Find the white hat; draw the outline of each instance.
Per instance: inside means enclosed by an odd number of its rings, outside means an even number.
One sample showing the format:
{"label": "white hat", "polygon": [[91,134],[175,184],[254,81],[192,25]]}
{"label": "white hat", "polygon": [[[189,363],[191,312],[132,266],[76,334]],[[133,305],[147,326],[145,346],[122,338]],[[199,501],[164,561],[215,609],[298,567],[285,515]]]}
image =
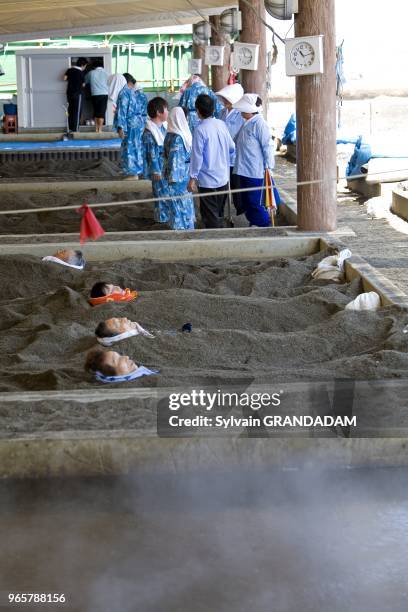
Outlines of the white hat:
{"label": "white hat", "polygon": [[220,96],[228,100],[232,104],[234,104],[240,100],[244,94],[244,88],[238,83],[226,86],[215,94],[218,96]]}
{"label": "white hat", "polygon": [[256,102],[259,96],[256,94],[248,93],[243,95],[241,99],[237,102],[233,104],[234,108],[242,112],[249,113],[262,113],[262,106],[256,106]]}

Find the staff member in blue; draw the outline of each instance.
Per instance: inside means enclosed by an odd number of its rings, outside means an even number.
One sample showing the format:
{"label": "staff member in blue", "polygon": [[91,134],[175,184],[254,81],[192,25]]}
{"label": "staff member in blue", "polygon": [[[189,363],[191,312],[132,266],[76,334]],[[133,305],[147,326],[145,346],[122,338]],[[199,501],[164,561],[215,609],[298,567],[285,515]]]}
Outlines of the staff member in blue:
{"label": "staff member in blue", "polygon": [[200,95],[208,95],[214,102],[214,116],[218,118],[222,110],[222,105],[212,90],[206,86],[206,85],[199,75],[192,75],[182,87],[182,94],[178,105],[187,110],[187,118],[190,129],[193,135],[195,129],[199,122],[199,117],[198,117],[195,104],[197,99]]}
{"label": "staff member in blue", "polygon": [[[240,189],[259,187],[263,187],[266,168],[273,169],[275,164],[273,143],[268,125],[262,116],[262,101],[257,94],[248,93],[244,95],[239,102],[233,104],[234,108],[240,111],[245,122],[236,137],[236,155],[233,173],[237,176],[238,185]],[[270,216],[265,206],[265,190],[259,189],[239,194],[239,209],[244,212],[250,226],[266,227],[271,225]]]}
{"label": "staff member in blue", "polygon": [[143,152],[142,139],[147,116],[147,96],[139,89],[135,90],[136,81],[131,75],[127,75],[127,86],[122,89],[118,96],[115,120],[115,126],[122,141],[121,153],[122,163],[122,169],[127,179],[138,180],[139,176],[143,174]]}
{"label": "staff member in blue", "polygon": [[230,167],[234,157],[235,145],[224,122],[213,117],[214,109],[213,99],[207,95],[202,95],[197,98],[196,107],[200,122],[194,133],[190,169],[190,179],[188,187],[189,192],[199,191],[200,195],[200,212],[205,228],[222,228],[224,224],[224,210],[229,179]]}
{"label": "staff member in blue", "polygon": [[179,107],[175,107],[169,112],[167,133],[164,143],[164,167],[163,174],[168,183],[169,191],[169,195],[173,197],[169,207],[169,223],[172,229],[179,230],[185,230],[194,229],[195,213],[193,198],[188,195],[187,186],[189,178],[189,166],[192,143],[192,136],[183,109]]}
{"label": "staff member in blue", "polygon": [[[244,94],[243,87],[238,83],[228,85],[216,93],[224,107],[220,114],[220,120],[224,121],[229,132],[234,141],[245,121],[241,113],[238,109],[233,108],[233,104],[237,103],[241,99]],[[236,177],[233,173],[233,168],[235,161],[235,156],[231,163],[230,172],[230,188],[234,190],[238,189],[238,182]],[[235,207],[238,215],[244,212],[240,207],[239,193],[232,194]]]}
{"label": "staff member in blue", "polygon": [[159,198],[169,196],[168,189],[168,184],[163,175],[163,149],[167,126],[168,110],[168,105],[165,99],[159,97],[155,97],[149,101],[147,106],[148,118],[143,136],[144,158],[144,177],[152,181],[152,186],[153,194],[156,199],[155,206],[155,220],[160,223],[165,223],[169,221],[169,200],[161,200]]}

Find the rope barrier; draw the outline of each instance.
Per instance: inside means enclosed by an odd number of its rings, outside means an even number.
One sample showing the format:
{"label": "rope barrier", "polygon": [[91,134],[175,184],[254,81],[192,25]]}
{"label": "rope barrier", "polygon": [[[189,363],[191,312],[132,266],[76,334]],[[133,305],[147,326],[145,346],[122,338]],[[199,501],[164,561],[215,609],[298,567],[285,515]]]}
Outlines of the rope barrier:
{"label": "rope barrier", "polygon": [[[322,185],[328,183],[337,182],[341,180],[353,180],[370,176],[375,176],[389,174],[393,174],[396,172],[408,172],[408,168],[404,169],[398,169],[381,172],[367,173],[357,175],[319,179],[309,181],[295,182],[290,178],[278,175],[274,175],[274,179],[279,179],[281,184],[288,183],[298,187],[313,185]],[[171,201],[176,198],[173,196],[165,196],[158,198],[144,198],[140,199],[105,203],[103,202],[88,204],[89,208],[103,208],[125,206],[135,204],[145,204],[154,203],[158,200],[163,201]],[[72,210],[78,209],[82,204],[74,204],[76,205],[35,208],[0,211],[0,215],[11,215],[26,214]],[[206,193],[206,197],[216,195],[225,195],[243,193],[266,190],[267,186],[254,187],[239,189],[231,189]],[[177,199],[200,198],[200,193],[188,193],[183,195],[177,196]]]}

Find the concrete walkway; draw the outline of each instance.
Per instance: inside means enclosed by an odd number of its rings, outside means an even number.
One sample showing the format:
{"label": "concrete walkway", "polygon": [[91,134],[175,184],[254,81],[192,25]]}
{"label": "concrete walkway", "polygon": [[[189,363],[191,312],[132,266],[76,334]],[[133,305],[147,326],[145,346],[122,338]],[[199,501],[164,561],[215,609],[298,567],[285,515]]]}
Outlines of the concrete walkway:
{"label": "concrete walkway", "polygon": [[[357,194],[352,193],[340,184],[338,190],[338,225],[339,229],[346,227],[352,229],[356,235],[345,235],[341,239],[354,253],[361,256],[400,288],[404,293],[408,293],[408,223],[392,214],[392,226],[388,219],[371,219],[367,214],[365,204],[367,200]],[[296,200],[296,172],[295,165],[283,158],[277,157],[275,174],[286,177],[281,187]],[[290,178],[294,180],[289,184],[285,180]]]}

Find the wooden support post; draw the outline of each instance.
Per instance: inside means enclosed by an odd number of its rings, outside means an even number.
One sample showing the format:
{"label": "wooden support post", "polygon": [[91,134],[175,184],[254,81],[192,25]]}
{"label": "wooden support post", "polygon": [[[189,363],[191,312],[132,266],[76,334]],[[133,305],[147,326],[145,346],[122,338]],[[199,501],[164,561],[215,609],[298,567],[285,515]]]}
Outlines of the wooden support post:
{"label": "wooden support post", "polygon": [[[204,53],[205,55],[204,45],[198,45],[194,43],[193,44],[193,50],[192,57],[195,59],[202,59],[202,67],[201,78],[205,81],[206,85],[208,82],[209,72],[209,68],[204,62]],[[194,26],[193,24],[193,28],[194,30]]]}
{"label": "wooden support post", "polygon": [[210,17],[211,24],[214,25],[216,29],[212,28],[211,44],[213,45],[225,47],[224,56],[224,61],[223,66],[211,66],[211,79],[213,91],[218,91],[227,85],[229,74],[230,52],[230,46],[226,37],[222,35],[220,28],[220,17],[216,15]]}
{"label": "wooden support post", "polygon": [[244,2],[239,0],[239,9],[242,14],[242,30],[240,34],[240,42],[257,43],[260,45],[258,69],[256,71],[244,70],[241,71],[241,82],[246,93],[256,93],[263,99],[265,109],[267,107],[266,70],[266,29],[257,16],[257,14],[262,16],[266,20],[264,4],[264,0],[251,0],[251,3],[256,13]]}
{"label": "wooden support post", "polygon": [[297,191],[298,225],[299,229],[309,231],[332,231],[336,229],[337,219],[337,194],[336,175],[337,171],[336,154],[336,99],[335,54],[335,0],[299,0],[299,12],[295,19],[295,37],[324,34],[324,74],[296,77],[297,150],[297,182],[311,181],[322,179],[332,179],[320,184],[298,186]]}

